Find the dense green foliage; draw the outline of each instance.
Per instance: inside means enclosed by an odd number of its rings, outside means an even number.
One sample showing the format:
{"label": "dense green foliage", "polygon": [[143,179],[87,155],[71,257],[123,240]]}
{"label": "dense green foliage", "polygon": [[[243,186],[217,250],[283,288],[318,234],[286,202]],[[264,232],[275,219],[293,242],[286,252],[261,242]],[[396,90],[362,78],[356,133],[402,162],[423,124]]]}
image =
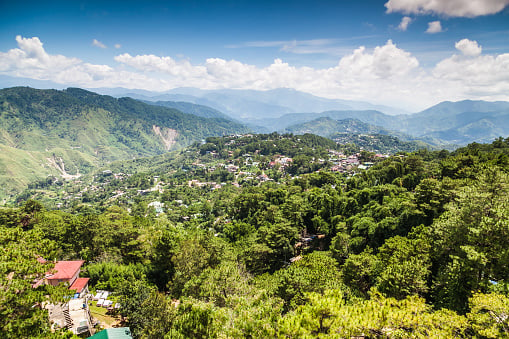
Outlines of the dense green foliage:
{"label": "dense green foliage", "polygon": [[191,114],[202,117],[207,118],[219,118],[228,120],[232,120],[232,118],[228,116],[213,108],[207,106],[180,101],[154,101],[156,102],[148,101],[143,101],[148,104],[166,107],[173,108],[185,113]]}
{"label": "dense green foliage", "polygon": [[[137,338],[267,338],[364,337],[381,338],[508,337],[509,301],[509,249],[506,242],[509,237],[509,139],[499,139],[489,145],[472,144],[454,152],[421,150],[412,154],[403,154],[382,160],[369,169],[332,173],[329,155],[337,145],[330,140],[311,135],[299,136],[271,134],[240,137],[210,138],[178,153],[148,160],[119,163],[85,182],[59,185],[52,181],[41,183],[26,195],[53,193],[54,199],[43,200],[48,207],[62,200],[61,210],[45,210],[40,203],[27,199],[21,207],[0,208],[0,223],[3,249],[0,289],[9,289],[11,272],[20,284],[27,275],[37,271],[19,272],[14,269],[13,241],[24,241],[21,257],[25,266],[34,265],[36,255],[65,259],[82,258],[87,261],[84,274],[90,276],[93,286],[114,290],[122,304],[120,312]],[[10,322],[6,333],[13,338],[23,327],[23,319],[42,324],[43,314],[38,308],[21,309],[24,318]],[[9,292],[20,306],[32,304],[42,296],[42,291],[25,288],[22,293]],[[0,299],[1,317],[11,311],[12,299]],[[66,204],[62,191],[73,192],[72,203]],[[271,167],[271,163],[291,156],[292,161]],[[157,211],[154,202],[165,203],[163,212]],[[49,328],[41,326],[37,335],[45,336]],[[256,179],[264,173],[271,180]],[[230,172],[227,165],[239,167]]]}

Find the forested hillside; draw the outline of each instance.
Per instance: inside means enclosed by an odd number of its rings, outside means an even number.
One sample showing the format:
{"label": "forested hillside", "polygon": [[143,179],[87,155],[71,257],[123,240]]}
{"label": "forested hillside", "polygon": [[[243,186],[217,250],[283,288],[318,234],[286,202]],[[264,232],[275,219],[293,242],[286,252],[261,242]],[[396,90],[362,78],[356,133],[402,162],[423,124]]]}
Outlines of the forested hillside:
{"label": "forested hillside", "polygon": [[142,101],[148,104],[159,106],[167,107],[176,109],[182,112],[206,118],[219,118],[227,120],[232,120],[232,118],[224,114],[217,110],[207,106],[180,101]]}
{"label": "forested hillside", "polygon": [[329,117],[323,117],[304,123],[286,127],[285,131],[296,134],[310,133],[326,137],[339,133],[385,134],[387,135],[391,133],[384,128],[368,124],[356,119],[351,119],[335,120]]}
{"label": "forested hillside", "polygon": [[4,198],[27,186],[28,182],[43,178],[50,174],[65,177],[87,173],[112,161],[160,154],[172,149],[176,149],[210,136],[224,135],[246,132],[247,128],[236,122],[220,118],[205,118],[183,113],[175,109],[150,105],[128,98],[117,99],[76,88],[71,88],[62,91],[52,90],[39,90],[26,87],[17,87],[0,90],[0,173],[0,198]]}
{"label": "forested hillside", "polygon": [[[119,311],[136,338],[353,338],[509,338],[509,249],[506,242],[509,236],[509,139],[500,138],[489,144],[471,144],[454,152],[421,150],[385,158],[341,147],[330,140],[311,135],[297,136],[273,134],[210,138],[180,151],[153,158],[117,163],[83,180],[64,183],[57,181],[40,182],[24,194],[19,205],[0,209],[1,258],[0,285],[5,293],[0,299],[1,331],[8,337],[50,337],[45,311],[36,306],[49,294],[58,299],[58,291],[30,287],[32,280],[43,273],[36,257],[87,260],[83,274],[90,277],[91,288],[112,290],[121,304]],[[47,198],[43,203],[33,200],[40,193]]]}

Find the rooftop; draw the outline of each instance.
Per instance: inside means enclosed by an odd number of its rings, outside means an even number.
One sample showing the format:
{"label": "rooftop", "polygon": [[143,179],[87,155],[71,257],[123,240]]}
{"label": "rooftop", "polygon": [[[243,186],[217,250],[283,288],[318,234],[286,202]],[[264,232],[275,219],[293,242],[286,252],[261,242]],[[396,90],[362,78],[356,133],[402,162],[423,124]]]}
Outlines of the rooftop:
{"label": "rooftop", "polygon": [[91,337],[88,338],[101,339],[128,339],[132,338],[129,327],[123,327],[119,328],[109,328],[97,333]]}
{"label": "rooftop", "polygon": [[69,288],[71,290],[76,290],[77,293],[81,293],[86,286],[88,285],[89,279],[90,278],[77,278]]}
{"label": "rooftop", "polygon": [[48,280],[55,280],[57,279],[62,280],[67,279],[71,279],[80,268],[85,261],[83,260],[79,260],[75,261],[58,261],[55,265],[53,270],[57,272],[56,273],[48,277]]}

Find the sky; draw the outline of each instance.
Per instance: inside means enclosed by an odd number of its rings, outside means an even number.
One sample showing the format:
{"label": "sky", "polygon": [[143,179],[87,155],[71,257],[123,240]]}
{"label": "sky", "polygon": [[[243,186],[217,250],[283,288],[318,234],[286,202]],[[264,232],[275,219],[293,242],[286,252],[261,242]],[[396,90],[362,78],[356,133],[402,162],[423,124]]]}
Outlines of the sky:
{"label": "sky", "polygon": [[446,100],[509,100],[509,0],[297,0],[247,1],[243,0],[117,1],[27,1],[0,1],[0,87],[19,85],[62,88],[73,86],[87,88],[120,87],[161,92],[180,87],[194,87],[204,89],[247,89],[266,90],[278,88],[291,88],[323,97],[366,101],[416,111]]}

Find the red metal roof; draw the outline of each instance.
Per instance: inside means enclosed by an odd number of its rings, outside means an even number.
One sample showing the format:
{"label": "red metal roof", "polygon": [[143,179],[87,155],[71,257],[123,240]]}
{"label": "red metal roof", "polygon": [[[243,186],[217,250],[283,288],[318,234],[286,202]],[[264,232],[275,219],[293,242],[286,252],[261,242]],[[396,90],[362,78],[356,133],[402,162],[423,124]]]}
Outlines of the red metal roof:
{"label": "red metal roof", "polygon": [[84,260],[79,260],[75,261],[58,261],[55,265],[53,270],[57,272],[48,278],[48,280],[60,280],[71,279],[84,263]]}
{"label": "red metal roof", "polygon": [[89,278],[77,278],[69,288],[71,290],[75,290],[78,292],[76,293],[81,293],[84,288],[88,285]]}

